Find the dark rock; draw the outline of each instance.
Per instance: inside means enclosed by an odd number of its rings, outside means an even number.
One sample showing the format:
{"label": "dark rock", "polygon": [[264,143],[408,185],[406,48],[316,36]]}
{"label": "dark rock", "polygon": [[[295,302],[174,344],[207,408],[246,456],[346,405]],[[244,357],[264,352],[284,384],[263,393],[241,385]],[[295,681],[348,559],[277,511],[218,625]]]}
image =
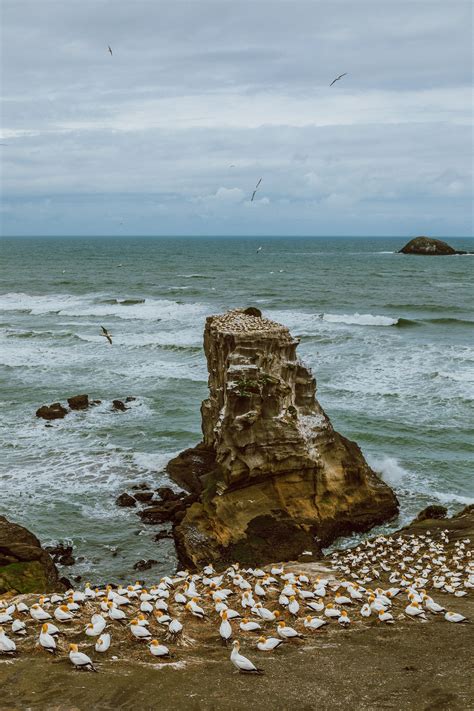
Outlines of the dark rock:
{"label": "dark rock", "polygon": [[89,399],[87,394],[83,394],[81,395],[77,395],[70,398],[69,397],[67,401],[71,410],[81,410],[89,408]]}
{"label": "dark rock", "polygon": [[136,570],[141,571],[148,570],[158,563],[158,561],[154,559],[149,559],[147,560],[143,559],[134,564],[133,569]]}
{"label": "dark rock", "polygon": [[152,491],[137,491],[134,493],[134,497],[137,501],[142,502],[150,502],[154,495]]}
{"label": "dark rock", "polygon": [[134,396],[128,396],[125,398],[125,402],[132,402],[136,400],[137,398]]}
{"label": "dark rock", "polygon": [[[69,589],[73,588],[73,584],[71,580],[64,576],[63,575],[60,579],[60,583],[67,589]],[[74,579],[77,583],[80,581],[82,576],[75,576]]]}
{"label": "dark rock", "polygon": [[199,443],[196,447],[185,450],[167,464],[166,471],[177,484],[188,491],[200,493],[204,489],[203,478],[211,476],[217,471],[216,456],[214,450],[203,443]]}
{"label": "dark rock", "polygon": [[171,531],[166,530],[162,530],[157,533],[154,537],[154,541],[159,542],[159,541],[164,539],[173,538],[173,535]]}
{"label": "dark rock", "polygon": [[174,501],[181,498],[185,496],[184,492],[177,493],[169,487],[159,487],[156,491],[157,493],[163,501]]}
{"label": "dark rock", "polygon": [[43,593],[62,590],[63,586],[59,578],[57,570],[51,557],[47,551],[41,547],[39,540],[25,528],[9,521],[4,517],[0,515],[0,594],[13,590],[19,593]]}
{"label": "dark rock", "polygon": [[134,497],[125,492],[118,496],[115,502],[118,506],[123,507],[133,507],[136,505],[136,501]]}
{"label": "dark rock", "polygon": [[243,314],[244,313],[248,315],[258,317],[262,317],[262,313],[261,310],[256,307],[248,307],[243,310]]}
{"label": "dark rock", "polygon": [[93,400],[91,404],[94,405],[99,405],[103,402],[99,399],[95,399],[97,400]]}
{"label": "dark rock", "polygon": [[119,411],[125,411],[129,409],[121,400],[113,400],[113,409]]}
{"label": "dark rock", "polygon": [[153,506],[148,507],[142,510],[139,514],[142,519],[145,523],[161,523],[169,521],[176,522],[183,519],[182,513],[198,499],[198,494],[190,494],[186,496],[172,500],[153,502]]}
{"label": "dark rock", "polygon": [[72,554],[73,552],[73,546],[68,544],[60,543],[54,546],[46,546],[45,548],[52,557],[55,563],[58,563],[65,566],[74,565],[76,561],[75,560]]}
{"label": "dark rock", "polygon": [[145,482],[141,482],[132,486],[132,490],[148,490],[150,489],[149,485]]}
{"label": "dark rock", "polygon": [[447,517],[448,513],[447,508],[441,505],[430,505],[421,511],[417,516],[414,522],[418,522],[423,521],[429,519],[443,519]]}
{"label": "dark rock", "polygon": [[44,405],[39,408],[36,412],[36,417],[42,418],[47,420],[60,419],[64,418],[68,411],[68,410],[61,405],[61,403],[54,403],[48,406]]}
{"label": "dark rock", "polygon": [[461,254],[465,254],[468,252],[456,250],[445,242],[441,240],[431,238],[424,236],[419,236],[409,241],[398,253],[408,254],[425,255],[437,256]]}

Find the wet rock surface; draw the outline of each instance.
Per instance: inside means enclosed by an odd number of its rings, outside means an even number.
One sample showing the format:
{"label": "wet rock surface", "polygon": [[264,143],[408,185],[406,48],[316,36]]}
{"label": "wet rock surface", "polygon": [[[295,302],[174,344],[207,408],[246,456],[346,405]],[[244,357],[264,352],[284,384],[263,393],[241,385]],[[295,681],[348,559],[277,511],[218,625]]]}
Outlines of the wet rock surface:
{"label": "wet rock surface", "polygon": [[443,256],[447,256],[459,254],[467,254],[468,252],[461,250],[456,250],[444,241],[424,236],[419,236],[409,241],[403,248],[399,250],[399,253],[420,255]]}
{"label": "wet rock surface", "polygon": [[133,569],[137,571],[145,571],[150,569],[155,566],[158,562],[157,560],[153,559],[143,559],[134,564]]}
{"label": "wet rock surface", "polygon": [[65,566],[74,565],[76,561],[73,555],[73,546],[69,544],[63,543],[58,543],[57,545],[51,546],[46,546],[45,549],[51,556],[54,562]]}
{"label": "wet rock surface", "polygon": [[[204,347],[209,371],[209,396],[201,405],[203,441],[196,447],[185,451],[169,463],[167,469],[172,479],[199,498],[194,501],[188,500],[173,513],[175,541],[181,562],[187,565],[199,565],[211,561],[238,561],[249,565],[262,564],[275,559],[296,559],[303,551],[326,545],[339,536],[366,530],[395,516],[398,510],[398,502],[393,492],[367,464],[357,444],[336,432],[315,397],[316,383],[312,373],[299,360],[296,353],[297,341],[282,324],[239,310],[207,318],[204,336]],[[142,514],[160,521],[164,507],[160,506],[153,511],[146,509]]]}
{"label": "wet rock surface", "polygon": [[115,411],[119,411],[123,412],[129,409],[130,408],[126,406],[123,401],[116,399],[112,401],[113,408]]}
{"label": "wet rock surface", "polygon": [[132,507],[136,506],[136,501],[134,497],[125,492],[120,495],[117,498],[115,502],[118,506],[123,507]]}
{"label": "wet rock surface", "polygon": [[89,408],[89,399],[87,394],[83,394],[81,395],[77,395],[67,399],[68,404],[71,410],[81,410]]}
{"label": "wet rock surface", "polygon": [[49,592],[56,589],[60,591],[63,587],[59,579],[58,572],[51,557],[47,551],[41,547],[39,540],[27,529],[0,516],[0,594],[9,591],[14,591],[22,593],[37,592]]}
{"label": "wet rock surface", "polygon": [[54,403],[48,406],[44,405],[37,409],[36,413],[36,417],[45,419],[46,420],[63,419],[68,412],[68,410],[64,407],[59,403]]}

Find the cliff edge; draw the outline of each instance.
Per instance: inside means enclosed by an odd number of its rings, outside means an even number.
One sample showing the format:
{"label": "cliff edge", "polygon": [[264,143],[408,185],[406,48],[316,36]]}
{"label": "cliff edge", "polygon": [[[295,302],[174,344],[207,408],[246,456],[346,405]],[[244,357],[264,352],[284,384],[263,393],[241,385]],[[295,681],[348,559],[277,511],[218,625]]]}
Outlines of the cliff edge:
{"label": "cliff edge", "polygon": [[203,440],[197,447],[185,451],[169,463],[168,472],[175,481],[199,496],[173,528],[180,561],[188,565],[200,565],[210,561],[236,561],[252,565],[262,565],[270,561],[295,559],[304,551],[316,552],[340,535],[366,530],[395,516],[398,511],[398,502],[393,492],[367,464],[357,444],[337,433],[316,399],[316,382],[310,370],[299,361],[296,354],[297,341],[285,326],[261,317],[257,309],[232,311],[206,319],[204,346],[209,372],[209,396],[201,405]]}

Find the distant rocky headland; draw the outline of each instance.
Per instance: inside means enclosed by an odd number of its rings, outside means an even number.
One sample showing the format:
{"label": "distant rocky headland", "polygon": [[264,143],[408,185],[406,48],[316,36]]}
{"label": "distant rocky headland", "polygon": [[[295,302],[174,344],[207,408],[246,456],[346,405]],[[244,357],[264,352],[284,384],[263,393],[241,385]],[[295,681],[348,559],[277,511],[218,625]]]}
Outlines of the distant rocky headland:
{"label": "distant rocky headland", "polygon": [[472,253],[462,250],[456,250],[444,241],[424,236],[418,236],[407,243],[398,253],[420,255],[439,256],[462,255]]}
{"label": "distant rocky headland", "polygon": [[179,560],[187,566],[198,566],[210,561],[238,561],[246,564],[261,565],[274,560],[298,559],[302,554],[315,555],[338,536],[365,531],[396,516],[399,506],[395,494],[367,464],[357,444],[337,433],[315,397],[316,381],[309,369],[297,358],[297,341],[285,326],[262,317],[257,309],[233,311],[206,319],[204,346],[209,372],[209,396],[201,405],[203,441],[194,448],[186,450],[168,464],[168,472],[173,480],[191,493],[190,504],[173,525]]}

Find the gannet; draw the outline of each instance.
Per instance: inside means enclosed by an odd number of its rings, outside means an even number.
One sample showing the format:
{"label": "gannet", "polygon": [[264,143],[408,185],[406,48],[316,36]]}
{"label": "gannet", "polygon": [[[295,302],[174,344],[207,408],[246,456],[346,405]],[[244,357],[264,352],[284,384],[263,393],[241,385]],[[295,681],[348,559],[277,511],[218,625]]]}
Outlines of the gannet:
{"label": "gannet", "polygon": [[346,610],[342,610],[340,615],[338,618],[338,623],[342,625],[346,625],[350,624],[350,620],[348,616],[348,614]]}
{"label": "gannet", "polygon": [[278,639],[273,637],[267,638],[262,636],[258,638],[256,646],[261,651],[271,651],[275,649],[279,646],[285,642],[281,639]]}
{"label": "gannet", "polygon": [[148,601],[142,601],[140,605],[140,610],[145,613],[149,613],[153,612],[154,608],[152,604]]}
{"label": "gannet", "polygon": [[277,625],[277,634],[284,639],[296,638],[297,637],[301,637],[303,636],[291,627],[287,626],[284,621],[280,621]]}
{"label": "gannet", "polygon": [[154,614],[156,621],[160,624],[167,624],[171,621],[171,617],[170,616],[165,614],[160,610],[155,610]]}
{"label": "gannet", "polygon": [[0,653],[5,654],[14,655],[16,652],[16,646],[15,642],[8,637],[4,631],[2,627],[0,627]]}
{"label": "gannet", "polygon": [[151,654],[158,657],[166,656],[170,656],[169,648],[164,645],[159,643],[155,638],[151,643],[149,647]]}
{"label": "gannet", "polygon": [[297,616],[300,608],[300,606],[294,595],[291,595],[289,599],[288,610],[293,616]]}
{"label": "gannet", "polygon": [[145,627],[147,626],[140,625],[136,619],[133,619],[130,623],[130,628],[133,635],[138,639],[150,639],[152,635],[151,635],[150,631]]}
{"label": "gannet", "polygon": [[332,618],[337,618],[341,615],[341,611],[333,607],[333,606],[330,602],[326,607],[324,612],[325,616]]}
{"label": "gannet", "polygon": [[109,633],[102,633],[97,640],[95,646],[95,650],[102,653],[107,651],[109,649],[111,641],[111,637]]}
{"label": "gannet", "polygon": [[[168,603],[163,599],[161,598],[155,601],[155,609],[157,610],[164,611],[168,611]],[[185,602],[187,602],[186,598],[185,597]]]}
{"label": "gannet", "polygon": [[261,603],[257,603],[253,609],[258,616],[262,619],[267,622],[273,622],[279,614],[278,611],[272,612],[266,608],[261,605]]}
{"label": "gannet", "polygon": [[192,614],[200,619],[202,619],[206,617],[206,615],[203,609],[204,608],[199,607],[194,600],[192,600],[186,604],[185,609],[191,612]]}
{"label": "gannet", "polygon": [[379,621],[392,624],[394,623],[393,615],[390,612],[386,611],[380,611],[378,615],[378,617]]}
{"label": "gannet", "polygon": [[107,604],[109,617],[113,620],[117,621],[122,622],[126,620],[126,615],[123,610],[122,610],[117,607],[115,607],[113,602],[109,601]]}
{"label": "gannet", "polygon": [[54,617],[59,621],[64,623],[69,622],[73,620],[73,615],[67,605],[62,605],[54,610]]}
{"label": "gannet", "polygon": [[103,616],[98,614],[94,614],[91,619],[91,622],[86,625],[85,633],[89,636],[98,636],[102,633],[106,626],[106,621]]}
{"label": "gannet", "polygon": [[48,624],[43,624],[39,638],[39,642],[41,646],[49,652],[54,654],[57,650],[56,642],[53,636],[48,633]]}
{"label": "gannet", "polygon": [[423,597],[423,601],[425,609],[435,614],[445,612],[445,608],[435,602],[432,598],[425,594]]}
{"label": "gannet", "polygon": [[17,618],[12,621],[11,629],[12,633],[23,635],[27,634],[26,633],[26,627],[25,623],[21,620]]}
{"label": "gannet", "polygon": [[227,612],[224,610],[221,614],[222,621],[220,625],[219,632],[222,639],[226,644],[231,638],[232,636],[232,628],[227,618]]}
{"label": "gannet", "polygon": [[37,621],[41,621],[51,619],[51,615],[44,610],[42,608],[38,603],[32,605],[29,609],[29,614],[30,612],[31,617]]}
{"label": "gannet", "polygon": [[97,672],[90,657],[83,653],[78,651],[78,644],[70,644],[69,658],[72,663],[76,669],[84,669],[90,671]]}
{"label": "gannet", "polygon": [[243,631],[249,632],[259,630],[261,629],[261,625],[258,623],[254,621],[250,621],[246,618],[244,618],[240,623],[240,629]]}
{"label": "gannet", "polygon": [[240,673],[244,673],[263,674],[263,670],[258,668],[247,658],[239,653],[240,645],[239,641],[235,640],[232,644],[232,649],[230,659],[234,666],[238,669]]}
{"label": "gannet", "polygon": [[169,624],[168,629],[171,635],[175,636],[179,635],[182,631],[183,630],[183,626],[181,622],[180,621],[176,619],[172,619]]}
{"label": "gannet", "polygon": [[411,617],[418,617],[422,619],[426,620],[426,616],[424,610],[420,608],[418,603],[415,601],[409,604],[405,609],[405,613]]}
{"label": "gannet", "polygon": [[304,620],[304,624],[305,628],[316,630],[323,626],[327,624],[328,623],[324,620],[320,618],[316,617],[306,616]]}
{"label": "gannet", "polygon": [[308,603],[307,602],[306,606],[315,612],[321,612],[324,610],[325,606],[323,602],[315,602],[313,601]]}
{"label": "gannet", "polygon": [[458,623],[466,621],[467,622],[468,621],[466,617],[458,613],[455,613],[447,611],[444,616],[445,619],[450,622]]}

